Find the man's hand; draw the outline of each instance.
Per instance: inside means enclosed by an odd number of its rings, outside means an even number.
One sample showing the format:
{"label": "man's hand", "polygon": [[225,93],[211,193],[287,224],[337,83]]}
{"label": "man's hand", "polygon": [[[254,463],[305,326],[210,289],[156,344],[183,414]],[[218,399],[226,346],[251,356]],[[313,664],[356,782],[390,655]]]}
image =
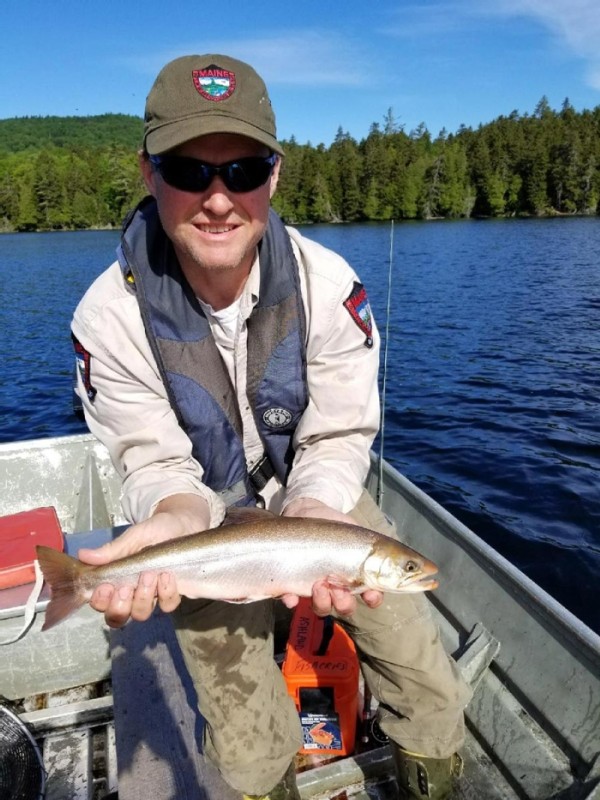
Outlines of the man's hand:
{"label": "man's hand", "polygon": [[[169,497],[159,503],[152,517],[131,527],[116,539],[96,549],[81,549],[78,554],[80,561],[97,566],[102,565],[133,554],[147,546],[159,543],[191,533],[206,530],[210,523],[210,513],[206,501],[197,495],[183,494]],[[130,618],[139,621],[145,621],[150,617],[157,602],[165,613],[172,611],[181,603],[181,597],[177,590],[175,577],[170,572],[158,573],[148,571],[141,574],[137,586],[123,586],[117,589],[111,584],[102,584],[95,589],[89,604],[96,610],[104,613],[107,624],[111,627],[118,628],[124,626]]]}
{"label": "man's hand", "polygon": [[[334,611],[343,616],[350,616],[356,609],[356,596],[347,589],[332,587],[325,581],[320,581],[314,584],[312,592],[312,609],[319,616],[327,616]],[[303,498],[294,501],[285,508],[282,516],[309,517],[326,519],[353,524],[357,523],[350,516],[334,509],[317,500],[310,498]],[[368,589],[361,596],[365,604],[374,609],[383,602],[383,594],[379,591]],[[282,595],[281,601],[289,608],[293,608],[299,603],[299,596],[291,594]]]}

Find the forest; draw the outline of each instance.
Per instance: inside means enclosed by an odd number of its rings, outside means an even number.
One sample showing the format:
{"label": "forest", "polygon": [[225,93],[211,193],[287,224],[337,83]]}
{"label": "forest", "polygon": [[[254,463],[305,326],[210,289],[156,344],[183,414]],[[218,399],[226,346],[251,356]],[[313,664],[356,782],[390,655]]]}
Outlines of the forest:
{"label": "forest", "polygon": [[[462,125],[454,134],[443,130],[434,138],[424,123],[408,133],[389,109],[380,123],[373,123],[366,137],[358,142],[340,127],[331,146],[298,143],[294,138],[282,142],[286,155],[273,208],[289,223],[377,221],[416,219],[600,214],[600,109],[576,111],[567,98],[559,110],[553,110],[544,96],[531,114],[514,112],[473,129]],[[92,117],[28,117],[0,120],[0,231],[37,231],[119,227],[128,211],[145,194],[137,167],[137,150],[142,139],[143,121],[135,116],[106,114]]]}

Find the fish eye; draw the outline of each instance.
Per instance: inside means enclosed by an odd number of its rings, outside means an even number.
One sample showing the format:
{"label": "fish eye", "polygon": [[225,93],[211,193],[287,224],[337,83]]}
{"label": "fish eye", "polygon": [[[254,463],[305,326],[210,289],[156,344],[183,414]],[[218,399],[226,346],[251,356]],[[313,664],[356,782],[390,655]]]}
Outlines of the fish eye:
{"label": "fish eye", "polygon": [[419,566],[417,562],[413,560],[408,560],[405,565],[405,571],[410,573],[415,572],[419,570]]}

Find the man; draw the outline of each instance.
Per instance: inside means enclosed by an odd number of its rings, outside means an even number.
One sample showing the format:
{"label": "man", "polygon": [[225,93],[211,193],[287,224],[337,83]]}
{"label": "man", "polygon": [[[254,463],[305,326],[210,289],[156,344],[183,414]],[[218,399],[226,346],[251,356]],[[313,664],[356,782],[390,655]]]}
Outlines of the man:
{"label": "man", "polygon": [[[250,66],[222,54],[178,58],[164,67],[147,97],[141,171],[150,195],[126,221],[118,259],[91,287],[75,312],[73,330],[80,367],[79,387],[89,427],[106,445],[123,480],[123,509],[133,524],[119,539],[97,550],[82,551],[79,557],[91,564],[106,563],[150,544],[220,525],[228,505],[261,505],[278,514],[357,522],[389,534],[392,528],[363,489],[371,445],[378,426],[378,340],[363,286],[344,260],[285,226],[269,209],[284,153],[276,138],[274,114],[263,81]],[[207,723],[205,750],[231,786],[251,797],[297,798],[292,760],[301,743],[298,717],[272,655],[273,601],[240,605],[181,599],[172,575],[147,573],[134,590],[98,587],[91,602],[114,628],[149,617],[156,602],[173,616],[177,635]],[[313,606],[318,615],[334,614],[355,639],[367,681],[379,703],[379,723],[392,742],[403,797],[444,797],[461,760],[455,754],[463,739],[463,710],[470,693],[443,650],[423,596],[365,592],[359,601],[346,591],[320,583],[313,588]],[[286,595],[283,603],[292,608],[299,598]]]}

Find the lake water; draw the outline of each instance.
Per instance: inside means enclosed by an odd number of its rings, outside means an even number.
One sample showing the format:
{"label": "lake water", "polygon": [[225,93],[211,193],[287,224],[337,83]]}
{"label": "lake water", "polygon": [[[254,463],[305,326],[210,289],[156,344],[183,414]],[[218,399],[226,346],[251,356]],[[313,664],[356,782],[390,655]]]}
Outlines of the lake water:
{"label": "lake water", "polygon": [[[389,330],[385,455],[389,461],[596,630],[600,633],[600,434],[598,392],[600,381],[600,219],[573,219],[398,223],[393,230],[392,291]],[[119,234],[111,232],[0,235],[0,328],[2,335],[0,370],[0,442],[81,432],[86,429],[71,413],[72,354],[68,327],[73,309],[92,279],[112,260]],[[341,253],[357,270],[366,285],[382,333],[385,326],[391,229],[389,225],[308,226],[304,233]]]}

